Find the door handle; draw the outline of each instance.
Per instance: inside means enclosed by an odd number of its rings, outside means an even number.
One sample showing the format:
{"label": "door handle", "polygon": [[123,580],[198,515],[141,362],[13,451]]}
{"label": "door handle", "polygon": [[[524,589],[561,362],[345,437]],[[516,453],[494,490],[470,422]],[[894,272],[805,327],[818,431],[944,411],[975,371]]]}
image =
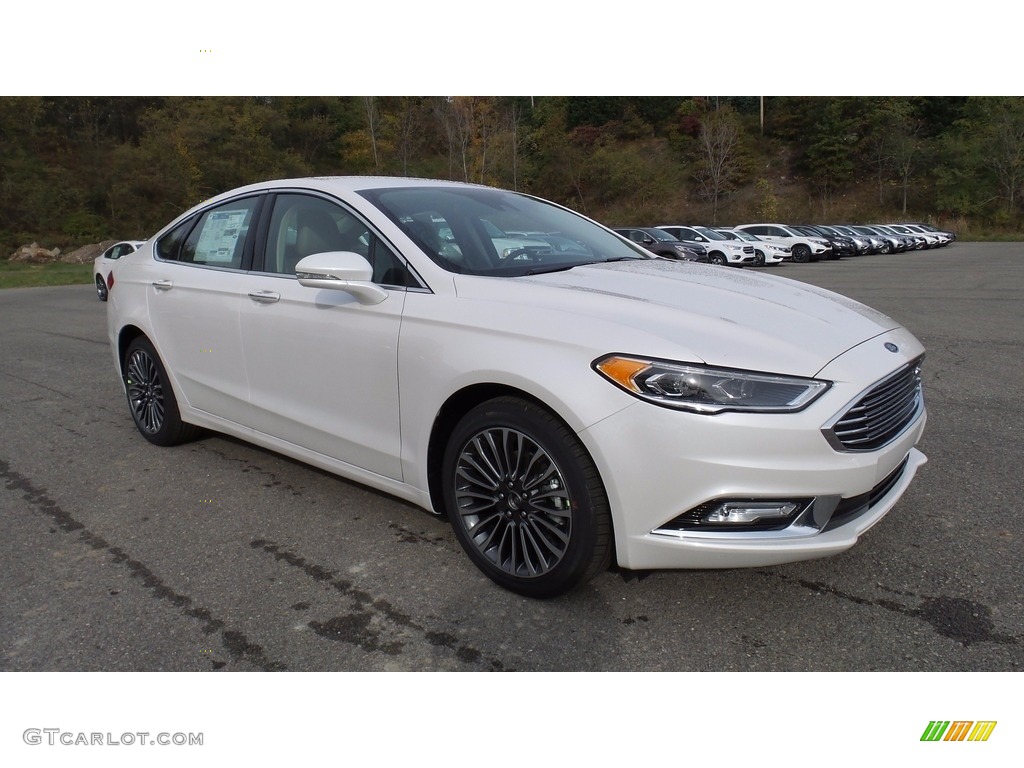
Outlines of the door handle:
{"label": "door handle", "polygon": [[253,300],[260,303],[276,303],[280,298],[280,294],[269,290],[262,290],[264,291],[251,292],[247,295]]}
{"label": "door handle", "polygon": [[159,291],[164,291],[169,290],[173,287],[173,283],[171,280],[164,279],[160,280],[152,281],[152,285]]}

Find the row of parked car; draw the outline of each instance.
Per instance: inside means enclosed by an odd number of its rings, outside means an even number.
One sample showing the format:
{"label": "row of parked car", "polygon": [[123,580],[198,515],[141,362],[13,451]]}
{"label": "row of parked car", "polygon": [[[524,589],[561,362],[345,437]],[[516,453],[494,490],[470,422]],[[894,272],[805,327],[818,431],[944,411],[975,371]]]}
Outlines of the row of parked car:
{"label": "row of parked car", "polygon": [[[656,254],[667,258],[739,266],[771,266],[786,261],[801,263],[866,254],[893,253],[945,246],[956,239],[956,234],[921,223],[878,225],[799,225],[762,223],[713,228],[683,225],[613,228],[616,232]],[[589,255],[578,242],[557,233],[503,232],[487,221],[492,242],[504,257],[528,256],[534,250],[564,255]],[[140,248],[145,241],[129,240],[110,245],[94,262],[95,288],[99,299],[105,302],[113,281],[112,266],[117,259]],[[450,229],[437,223],[435,234],[442,254],[459,251]]]}
{"label": "row of parked car", "polygon": [[615,231],[658,255],[670,258],[739,266],[770,266],[786,261],[802,263],[868,254],[884,254],[942,247],[956,239],[955,233],[940,230],[930,225],[919,223],[879,225],[797,225],[774,223],[758,223],[724,227],[713,227],[678,225],[660,225],[656,227],[617,227]]}

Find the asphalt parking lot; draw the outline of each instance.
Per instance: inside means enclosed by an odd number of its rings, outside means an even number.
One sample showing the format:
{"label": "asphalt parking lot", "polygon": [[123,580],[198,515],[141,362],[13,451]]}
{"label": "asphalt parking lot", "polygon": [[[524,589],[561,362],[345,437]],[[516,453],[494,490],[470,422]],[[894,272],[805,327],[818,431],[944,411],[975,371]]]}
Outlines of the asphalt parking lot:
{"label": "asphalt parking lot", "polygon": [[0,291],[0,670],[267,670],[918,671],[1015,671],[1024,659],[1024,531],[1021,438],[1024,427],[1024,244],[957,244],[938,251],[776,267],[773,272],[842,292],[893,316],[918,336],[929,350],[924,370],[929,422],[921,447],[930,459],[898,506],[851,551],[830,559],[746,571],[607,572],[573,595],[541,603],[492,586],[468,561],[445,522],[400,501],[232,439],[212,436],[172,449],[156,449],[136,433],[118,384],[105,334],[105,308],[89,286]]}

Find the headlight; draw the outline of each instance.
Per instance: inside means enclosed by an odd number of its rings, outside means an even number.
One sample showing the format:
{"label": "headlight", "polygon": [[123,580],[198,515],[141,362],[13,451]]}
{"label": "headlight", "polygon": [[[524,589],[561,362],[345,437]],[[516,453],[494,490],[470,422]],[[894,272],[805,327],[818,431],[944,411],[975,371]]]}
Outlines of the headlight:
{"label": "headlight", "polygon": [[673,246],[677,251],[683,254],[687,254],[691,253],[691,251],[685,247],[677,245]]}
{"label": "headlight", "polygon": [[803,409],[828,389],[831,382],[812,379],[660,361],[619,355],[611,355],[595,361],[594,368],[611,382],[633,395],[657,405],[708,414],[726,411],[793,412]]}

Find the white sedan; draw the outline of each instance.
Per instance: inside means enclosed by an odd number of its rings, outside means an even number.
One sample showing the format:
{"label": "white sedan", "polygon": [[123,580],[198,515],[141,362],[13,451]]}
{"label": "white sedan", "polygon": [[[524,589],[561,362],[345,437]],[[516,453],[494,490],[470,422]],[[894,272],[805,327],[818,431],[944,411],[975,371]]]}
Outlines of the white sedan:
{"label": "white sedan", "polygon": [[94,259],[94,267],[93,271],[95,288],[100,301],[106,301],[109,289],[108,283],[112,280],[111,276],[113,263],[122,256],[135,251],[142,245],[144,241],[136,240],[129,240],[115,243]]}
{"label": "white sedan", "polygon": [[[846,298],[779,277],[752,273],[741,280],[718,267],[659,259],[576,212],[533,197],[475,185],[394,178],[335,178],[271,181],[226,192],[181,215],[140,248],[114,262],[107,314],[112,356],[137,428],[148,441],[164,447],[193,438],[201,427],[234,436],[395,495],[449,519],[467,556],[495,583],[528,596],[552,596],[581,585],[613,562],[626,569],[762,567],[846,551],[895,505],[926,458],[915,448],[926,421],[920,374],[923,346],[894,320]],[[494,247],[492,231],[530,233],[533,244],[510,252]],[[544,233],[574,242],[570,250],[543,247]]]}

